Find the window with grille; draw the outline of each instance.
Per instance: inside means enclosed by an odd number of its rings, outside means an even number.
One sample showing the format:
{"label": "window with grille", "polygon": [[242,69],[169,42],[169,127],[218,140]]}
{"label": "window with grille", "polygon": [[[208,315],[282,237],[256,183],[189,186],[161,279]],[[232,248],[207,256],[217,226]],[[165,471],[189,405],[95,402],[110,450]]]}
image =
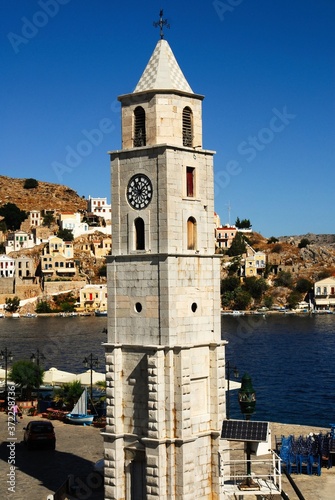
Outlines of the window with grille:
{"label": "window with grille", "polygon": [[144,109],[140,106],[138,106],[134,111],[134,147],[138,147],[145,146],[146,144],[146,130],[145,117],[145,113]]}
{"label": "window with grille", "polygon": [[193,118],[191,109],[188,107],[183,108],[182,122],[183,144],[185,146],[192,147],[193,143]]}

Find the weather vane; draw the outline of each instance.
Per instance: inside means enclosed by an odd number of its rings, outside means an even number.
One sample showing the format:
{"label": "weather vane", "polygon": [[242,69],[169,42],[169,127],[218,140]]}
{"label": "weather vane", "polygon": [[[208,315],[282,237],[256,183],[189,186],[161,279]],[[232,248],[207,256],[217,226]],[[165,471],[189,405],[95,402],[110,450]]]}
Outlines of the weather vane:
{"label": "weather vane", "polygon": [[155,22],[153,23],[154,27],[160,27],[160,38],[162,39],[164,38],[163,27],[165,26],[168,28],[170,28],[170,25],[168,24],[166,18],[164,21],[163,16],[163,11],[161,8],[160,13],[160,18],[158,22]]}

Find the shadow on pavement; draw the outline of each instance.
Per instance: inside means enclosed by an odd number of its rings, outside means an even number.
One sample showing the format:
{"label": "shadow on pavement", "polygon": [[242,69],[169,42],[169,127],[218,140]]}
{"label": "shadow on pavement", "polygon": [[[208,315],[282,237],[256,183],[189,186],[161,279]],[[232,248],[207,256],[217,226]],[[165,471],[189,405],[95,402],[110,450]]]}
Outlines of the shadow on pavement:
{"label": "shadow on pavement", "polygon": [[[80,499],[94,500],[103,499],[103,477],[92,469],[92,462],[74,454],[55,450],[55,451],[44,449],[28,450],[22,442],[15,442],[15,465],[17,469],[27,475],[36,479],[38,484],[42,485],[52,492],[56,492],[66,480],[69,475],[73,475],[74,485],[77,486],[75,496]],[[8,461],[10,454],[9,442],[2,442],[0,446],[0,459],[6,463],[8,468],[6,475],[10,472],[10,465]],[[16,486],[21,492],[25,485],[18,480]],[[27,499],[30,495],[31,487],[27,486]],[[0,469],[5,470],[2,464]]]}

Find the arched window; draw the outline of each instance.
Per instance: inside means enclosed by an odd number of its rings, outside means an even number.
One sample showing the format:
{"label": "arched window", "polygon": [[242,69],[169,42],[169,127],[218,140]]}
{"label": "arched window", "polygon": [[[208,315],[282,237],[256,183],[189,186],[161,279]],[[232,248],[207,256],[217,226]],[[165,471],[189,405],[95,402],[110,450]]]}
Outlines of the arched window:
{"label": "arched window", "polygon": [[146,144],[146,130],[145,117],[145,113],[144,109],[140,106],[139,106],[135,108],[134,113],[134,147],[138,147],[145,146]]}
{"label": "arched window", "polygon": [[183,144],[184,146],[191,147],[193,146],[193,115],[191,110],[188,106],[183,109],[182,122]]}
{"label": "arched window", "polygon": [[135,219],[134,223],[135,227],[135,249],[138,250],[144,250],[145,248],[145,225],[143,219],[139,217]]}
{"label": "arched window", "polygon": [[197,245],[196,221],[193,217],[189,217],[187,221],[187,249],[191,250],[195,250]]}

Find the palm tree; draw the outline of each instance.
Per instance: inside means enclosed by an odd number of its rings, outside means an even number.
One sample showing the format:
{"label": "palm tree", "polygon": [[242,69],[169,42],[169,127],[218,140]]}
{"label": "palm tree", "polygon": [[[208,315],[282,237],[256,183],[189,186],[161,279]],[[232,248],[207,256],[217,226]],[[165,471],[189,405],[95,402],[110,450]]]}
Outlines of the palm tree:
{"label": "palm tree", "polygon": [[83,387],[79,381],[74,381],[72,382],[63,384],[60,388],[55,390],[53,400],[59,405],[69,410],[73,410],[72,409],[79,399],[83,391]]}

